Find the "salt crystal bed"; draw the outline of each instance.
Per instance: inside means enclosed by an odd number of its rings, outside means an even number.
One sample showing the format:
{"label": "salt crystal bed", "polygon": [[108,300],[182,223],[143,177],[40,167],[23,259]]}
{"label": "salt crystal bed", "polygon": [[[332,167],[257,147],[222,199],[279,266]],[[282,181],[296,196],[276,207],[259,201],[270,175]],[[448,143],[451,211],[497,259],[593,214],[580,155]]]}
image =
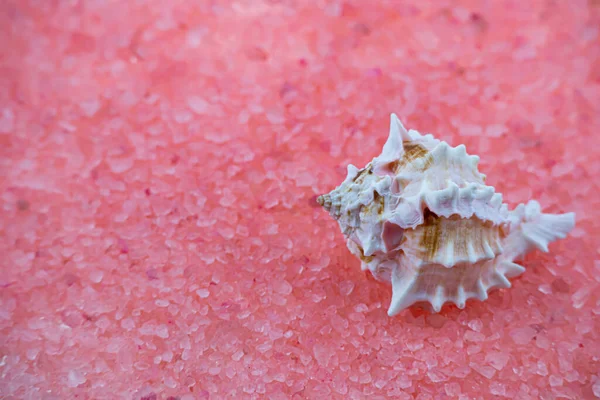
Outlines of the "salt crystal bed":
{"label": "salt crystal bed", "polygon": [[[312,1],[42,1],[4,0],[0,8],[0,395],[4,399],[422,399],[591,399],[600,396],[600,214],[598,201],[600,161],[600,3],[596,1]],[[536,197],[547,212],[577,212],[577,226],[567,239],[553,243],[548,254],[533,252],[522,263],[528,270],[508,289],[494,292],[485,303],[470,301],[464,311],[447,304],[438,315],[414,307],[391,319],[386,313],[392,290],[360,270],[360,262],[349,254],[337,225],[314,200],[344,180],[346,164],[363,165],[379,152],[387,136],[390,112],[396,112],[408,127],[429,133],[481,156],[480,169],[511,206]]]}

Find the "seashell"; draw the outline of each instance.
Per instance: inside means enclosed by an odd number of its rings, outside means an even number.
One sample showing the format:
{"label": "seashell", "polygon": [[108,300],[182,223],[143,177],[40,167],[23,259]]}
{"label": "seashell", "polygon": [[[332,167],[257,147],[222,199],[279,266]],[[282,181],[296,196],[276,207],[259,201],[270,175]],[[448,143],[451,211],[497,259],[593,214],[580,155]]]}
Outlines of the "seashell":
{"label": "seashell", "polygon": [[318,197],[317,201],[338,223],[347,240],[349,251],[361,260],[362,269],[370,271],[377,280],[391,282],[393,292],[388,314],[392,316],[415,303],[421,303],[437,313],[447,301],[463,308],[468,299],[486,300],[491,289],[511,287],[509,279],[521,274],[526,270],[514,262],[534,248],[547,252],[549,243],[567,235],[575,225],[575,213],[557,215],[542,213],[539,203],[533,200],[510,211],[494,187],[485,185],[485,176],[478,171],[479,157],[467,154],[464,144],[454,147],[429,135],[422,135],[414,130],[406,130],[396,115],[392,114],[389,136],[381,154],[361,169],[349,164],[346,177],[341,185],[329,193]]}

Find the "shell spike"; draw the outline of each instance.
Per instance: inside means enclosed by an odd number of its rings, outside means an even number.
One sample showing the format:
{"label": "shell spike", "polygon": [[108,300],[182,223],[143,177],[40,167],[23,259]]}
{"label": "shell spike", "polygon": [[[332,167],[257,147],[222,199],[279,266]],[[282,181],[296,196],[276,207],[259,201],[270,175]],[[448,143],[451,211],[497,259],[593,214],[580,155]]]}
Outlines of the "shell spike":
{"label": "shell spike", "polygon": [[511,278],[518,276],[525,272],[525,268],[515,263],[507,261],[504,262],[500,264],[502,271],[506,277]]}
{"label": "shell spike", "polygon": [[496,270],[494,273],[495,282],[494,280],[495,286],[503,288],[508,288],[512,287],[510,282],[502,272]]}
{"label": "shell spike", "polygon": [[436,288],[435,293],[432,299],[431,298],[431,302],[433,309],[436,313],[440,311],[445,301],[444,292],[444,288],[440,285],[439,284]]}
{"label": "shell spike", "polygon": [[397,314],[402,310],[412,305],[415,301],[412,295],[413,291],[413,287],[417,280],[415,275],[407,274],[401,276],[399,269],[397,268],[391,275],[392,287],[392,297],[388,311],[388,316],[393,316]]}
{"label": "shell spike", "polygon": [[466,157],[467,155],[466,146],[463,144],[461,144],[455,147],[455,154],[459,157]]}
{"label": "shell spike", "polygon": [[523,224],[523,231],[528,241],[536,247],[544,252],[548,252],[548,244],[556,239],[566,237],[567,233],[571,231],[575,224],[575,213],[557,214],[541,214],[537,220]]}
{"label": "shell spike", "polygon": [[464,289],[463,285],[459,285],[457,289],[456,302],[457,307],[461,309],[465,308],[467,298]]}
{"label": "shell spike", "polygon": [[359,169],[355,166],[351,164],[349,164],[347,168],[347,175],[344,181],[345,182],[351,182],[357,175],[359,171]]}
{"label": "shell spike", "polygon": [[549,243],[558,239],[563,238],[572,230],[575,224],[575,213],[557,214],[546,214],[542,212],[538,202],[532,200],[526,205],[522,203],[509,213],[510,223],[510,231],[508,236],[503,242],[505,245],[505,259],[509,261],[517,260],[530,251],[535,248],[547,253]]}
{"label": "shell spike", "polygon": [[393,130],[395,134],[399,136],[401,140],[411,140],[411,138],[408,132],[398,117],[395,113],[392,113],[390,117],[390,134],[391,136]]}
{"label": "shell spike", "polygon": [[387,140],[383,147],[382,153],[377,158],[377,164],[384,164],[397,160],[402,157],[404,152],[403,143],[403,137],[408,136],[408,133],[396,115],[392,114],[391,118],[389,135]]}
{"label": "shell spike", "polygon": [[477,282],[477,298],[478,298],[482,301],[484,301],[488,299],[487,289],[481,280],[479,279]]}

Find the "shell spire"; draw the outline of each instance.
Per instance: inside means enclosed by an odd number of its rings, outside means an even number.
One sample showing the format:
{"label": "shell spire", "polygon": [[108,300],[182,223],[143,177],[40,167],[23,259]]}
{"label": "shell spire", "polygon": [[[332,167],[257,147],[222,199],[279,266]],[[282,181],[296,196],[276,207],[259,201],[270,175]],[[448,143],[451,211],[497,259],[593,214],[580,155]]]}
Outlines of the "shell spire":
{"label": "shell spire", "polygon": [[388,138],[382,149],[382,153],[376,159],[378,163],[387,163],[401,158],[404,152],[403,141],[409,138],[408,132],[395,114],[391,114],[390,129]]}
{"label": "shell spire", "polygon": [[317,198],[317,202],[336,220],[346,238],[349,250],[361,260],[362,268],[371,272],[376,279],[392,283],[392,298],[388,313],[391,317],[415,303],[424,303],[437,313],[445,303],[452,303],[463,309],[468,299],[486,300],[490,290],[511,287],[509,279],[521,274],[526,270],[514,262],[530,251],[536,249],[547,251],[549,242],[565,237],[575,226],[575,213],[557,215],[542,213],[539,203],[533,200],[510,211],[499,193],[492,187],[484,184],[485,176],[478,171],[479,157],[467,154],[464,144],[454,147],[429,135],[423,135],[414,130],[407,130],[394,113],[390,119],[390,131],[381,153],[362,169],[349,165],[346,179],[334,190]]}

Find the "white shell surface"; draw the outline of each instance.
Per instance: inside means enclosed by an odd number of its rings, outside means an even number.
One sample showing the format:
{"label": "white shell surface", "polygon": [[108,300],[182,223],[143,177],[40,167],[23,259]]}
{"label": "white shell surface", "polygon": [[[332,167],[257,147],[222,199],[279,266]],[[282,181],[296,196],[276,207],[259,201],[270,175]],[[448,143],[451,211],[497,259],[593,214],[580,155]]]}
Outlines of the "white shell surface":
{"label": "white shell surface", "polygon": [[392,114],[390,132],[381,154],[361,169],[349,165],[347,177],[339,187],[318,199],[319,203],[337,220],[351,252],[362,260],[362,269],[371,271],[375,278],[392,284],[393,294],[388,313],[391,316],[416,303],[426,302],[435,311],[439,311],[444,303],[451,302],[462,308],[470,297],[484,301],[491,289],[511,287],[509,279],[519,275],[526,269],[514,262],[532,249],[547,251],[549,242],[565,237],[575,224],[575,213],[556,215],[542,213],[539,203],[533,200],[510,211],[493,187],[485,185],[485,176],[477,170],[479,157],[467,154],[464,144],[454,147],[429,135],[422,135],[414,130],[406,130],[396,115]]}

